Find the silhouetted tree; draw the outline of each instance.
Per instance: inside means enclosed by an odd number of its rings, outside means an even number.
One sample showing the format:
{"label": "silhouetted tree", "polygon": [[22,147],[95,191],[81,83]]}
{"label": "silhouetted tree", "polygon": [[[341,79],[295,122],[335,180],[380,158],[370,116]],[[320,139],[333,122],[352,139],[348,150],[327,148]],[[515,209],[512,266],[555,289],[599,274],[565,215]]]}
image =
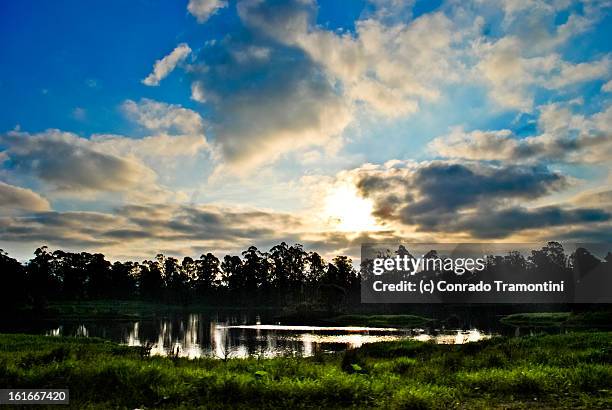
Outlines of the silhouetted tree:
{"label": "silhouetted tree", "polygon": [[222,270],[223,280],[227,285],[230,291],[237,291],[245,288],[244,279],[242,272],[242,260],[237,256],[226,255],[223,260],[221,266]]}
{"label": "silhouetted tree", "polygon": [[10,257],[4,250],[0,249],[0,305],[3,310],[11,310],[16,307],[22,306],[28,303],[29,292],[25,274],[26,272],[24,266],[15,259]]}
{"label": "silhouetted tree", "polygon": [[206,295],[215,289],[220,285],[221,271],[220,260],[211,253],[200,255],[200,259],[196,263],[196,268],[195,287],[197,295]]}
{"label": "silhouetted tree", "polygon": [[575,251],[570,257],[570,265],[578,274],[581,278],[587,275],[588,273],[592,271],[602,262],[594,256],[586,249],[582,247],[578,247]]}
{"label": "silhouetted tree", "polygon": [[135,297],[138,288],[136,274],[138,270],[138,264],[133,262],[124,262],[124,263],[117,261],[112,266],[110,270],[111,283],[112,283],[109,293],[105,296],[122,299]]}
{"label": "silhouetted tree", "polygon": [[156,299],[162,296],[165,286],[162,260],[163,262],[163,255],[157,255],[156,261],[144,261],[142,265],[140,265],[139,270],[140,293],[143,297]]}
{"label": "silhouetted tree", "polygon": [[38,310],[42,308],[47,304],[49,296],[53,297],[55,295],[59,296],[61,293],[61,280],[56,272],[53,268],[54,257],[47,247],[44,246],[35,250],[35,257],[30,260],[26,268],[27,272],[26,281],[32,297],[32,302],[35,309]]}
{"label": "silhouetted tree", "polygon": [[111,267],[111,263],[105,259],[104,255],[97,253],[92,255],[86,254],[85,268],[89,277],[88,295],[93,298],[101,298],[106,297],[114,293],[114,288],[120,284],[113,277]]}

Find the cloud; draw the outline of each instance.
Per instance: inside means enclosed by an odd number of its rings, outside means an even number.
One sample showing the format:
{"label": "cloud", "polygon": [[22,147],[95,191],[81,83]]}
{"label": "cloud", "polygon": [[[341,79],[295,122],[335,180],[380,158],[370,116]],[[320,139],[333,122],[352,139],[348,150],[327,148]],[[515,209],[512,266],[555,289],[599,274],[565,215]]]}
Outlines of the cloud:
{"label": "cloud", "polygon": [[[331,30],[317,23],[317,3],[311,0],[272,1],[239,0],[236,7],[241,24],[221,39],[208,42],[190,64],[185,67],[191,81],[191,99],[204,105],[215,137],[216,158],[222,162],[216,174],[227,171],[245,173],[263,164],[274,162],[291,151],[321,147],[335,153],[345,143],[344,132],[358,115],[374,115],[394,119],[413,115],[424,105],[439,101],[447,88],[457,84],[485,86],[491,99],[504,109],[531,111],[536,92],[542,89],[562,92],[578,84],[607,77],[611,61],[607,55],[591,61],[567,62],[558,51],[571,38],[591,28],[599,18],[601,6],[589,5],[580,9],[559,3],[536,6],[509,1],[498,7],[478,2],[469,5],[452,3],[414,18],[411,14],[412,2],[406,3],[400,18],[391,18],[389,10],[397,5],[395,1],[377,1],[355,21],[353,31]],[[501,14],[504,20],[499,32],[489,33],[487,26]],[[560,19],[560,14],[567,14],[566,19]]]}
{"label": "cloud", "polygon": [[153,70],[146,78],[142,80],[142,83],[148,86],[158,86],[161,80],[170,74],[180,62],[184,61],[191,52],[191,48],[186,43],[181,43],[169,54],[161,59],[156,61],[154,65]]}
{"label": "cloud", "polygon": [[575,204],[588,204],[592,206],[605,207],[612,210],[612,189],[609,187],[605,187],[594,191],[588,191],[582,192],[577,195],[570,201]]}
{"label": "cloud", "polygon": [[[564,209],[558,206],[548,206],[529,209],[520,207],[501,209],[482,209],[476,214],[461,215],[456,220],[452,221],[445,226],[446,230],[451,231],[468,232],[475,237],[484,238],[502,238],[519,231],[539,229],[548,229],[552,227],[564,226],[566,231],[570,231],[575,226],[582,226],[611,221],[611,214],[605,210],[588,208]],[[539,235],[543,234],[540,230]]]}
{"label": "cloud", "polygon": [[0,141],[5,148],[4,152],[8,157],[8,166],[12,171],[22,175],[31,175],[61,191],[85,192],[90,191],[104,191],[115,192],[133,189],[149,184],[153,185],[156,177],[154,172],[136,160],[106,153],[99,150],[95,143],[71,133],[63,132],[56,130],[49,130],[35,134],[13,131],[0,136]]}
{"label": "cloud", "polygon": [[8,184],[0,181],[0,214],[8,214],[28,212],[37,212],[49,210],[50,206],[49,202],[43,197],[29,189],[24,188]]}
{"label": "cloud", "polygon": [[204,91],[202,83],[199,81],[194,81],[191,85],[191,99],[197,102],[201,103],[205,103],[206,101],[205,91]]}
{"label": "cloud", "polygon": [[466,132],[458,128],[446,136],[436,138],[429,143],[428,150],[435,155],[448,158],[459,158],[471,160],[487,159],[492,160],[533,162],[538,161],[581,163],[607,163],[612,153],[612,105],[600,112],[587,117],[573,113],[569,107],[562,104],[554,103],[540,107],[540,113],[538,124],[541,133],[531,137],[520,138],[509,130],[476,131]]}
{"label": "cloud", "polygon": [[224,164],[217,170],[217,174],[226,171],[244,173],[260,165],[273,162],[288,152],[315,147],[324,147],[328,153],[335,153],[343,144],[343,132],[353,119],[356,105],[363,105],[380,115],[396,117],[413,113],[418,109],[420,100],[433,100],[439,97],[439,83],[459,79],[458,75],[449,75],[454,56],[452,50],[453,35],[451,22],[441,12],[421,17],[412,22],[387,27],[382,21],[369,19],[358,22],[356,36],[328,31],[316,26],[316,4],[311,1],[267,2],[243,0],[236,5],[243,26],[221,40],[209,43],[186,69],[191,78],[191,99],[205,104],[215,136],[215,150]]}
{"label": "cloud", "polygon": [[211,205],[205,206],[151,203],[122,206],[111,212],[68,212],[48,211],[0,218],[0,236],[3,241],[11,243],[29,243],[34,247],[43,244],[72,248],[81,251],[87,249],[106,252],[110,257],[152,257],[162,249],[174,249],[177,254],[194,256],[191,252],[195,248],[218,252],[237,252],[252,244],[267,246],[282,240],[295,241],[304,225],[300,219],[289,214],[253,209]]}
{"label": "cloud", "polygon": [[563,88],[575,84],[609,77],[610,71],[612,67],[611,62],[608,56],[604,58],[591,62],[587,62],[572,64],[565,62],[560,62],[557,68],[558,74],[550,79],[550,83],[544,86],[547,88]]}
{"label": "cloud", "polygon": [[[499,34],[491,35],[485,32],[499,11],[495,6],[482,2],[445,5],[436,11],[412,18],[410,10],[414,2],[404,2],[404,11],[400,12],[396,1],[375,1],[375,12],[363,14],[355,23],[355,31],[349,33],[328,30],[316,24],[316,2],[295,0],[272,6],[257,0],[243,0],[238,5],[239,16],[246,24],[284,44],[302,49],[334,79],[341,82],[346,98],[364,104],[375,112],[388,117],[404,116],[417,112],[422,101],[431,102],[439,98],[445,86],[459,82],[485,85],[489,90],[489,96],[500,108],[524,111],[532,110],[535,88],[560,90],[576,84],[608,77],[611,62],[608,56],[592,61],[572,63],[564,60],[557,50],[573,37],[590,29],[601,17],[605,4],[584,5],[581,12],[572,10],[564,23],[558,24],[560,13],[568,13],[569,2],[531,4],[524,1],[506,1],[500,6],[505,18]],[[396,18],[390,18],[389,10],[394,10]]]}
{"label": "cloud", "polygon": [[[301,51],[265,37],[250,28],[243,28],[222,41],[209,44],[188,69],[192,82],[192,98],[205,103],[215,136],[213,144],[220,159],[225,163],[217,172],[245,173],[260,165],[273,162],[286,153],[310,147],[323,147],[329,150],[339,147],[342,141],[342,133],[352,118],[352,109],[339,90],[322,69]],[[266,11],[275,15],[283,12],[283,7],[278,8],[272,7]]]}
{"label": "cloud", "polygon": [[502,238],[530,229],[605,222],[610,220],[610,214],[602,209],[574,208],[565,206],[527,207],[528,203],[564,189],[569,183],[566,177],[540,166],[495,165],[469,162],[464,163],[436,161],[416,163],[393,161],[381,166],[371,164],[348,172],[349,176],[363,196],[372,200],[374,205],[374,215],[383,222],[400,224],[427,233],[437,233],[441,232],[470,234],[474,238]]}
{"label": "cloud", "polygon": [[137,138],[122,135],[96,134],[86,137],[53,129],[38,133],[12,131],[0,136],[0,155],[7,177],[25,186],[35,186],[49,196],[56,198],[73,196],[81,200],[96,200],[106,204],[127,199],[131,201],[179,201],[187,199],[187,193],[183,191],[185,176],[195,172],[202,172],[200,166],[209,162],[210,153],[204,132],[203,120],[197,113],[177,105],[167,104],[147,99],[143,99],[137,102],[128,100],[121,106],[124,114],[150,134]]}
{"label": "cloud", "polygon": [[[540,197],[564,187],[567,183],[566,179],[561,175],[540,167],[497,166],[474,163],[458,163],[434,161],[414,164],[395,164],[389,168],[366,169],[357,171],[357,187],[363,196],[375,199],[376,215],[387,215],[390,211],[407,223],[421,215],[453,212],[463,208],[469,208],[485,202],[489,204],[510,199],[531,199]],[[400,211],[394,206],[398,202],[404,204]]]}
{"label": "cloud", "polygon": [[90,139],[96,148],[104,152],[120,156],[134,156],[146,160],[157,160],[164,158],[175,160],[179,157],[186,156],[194,156],[208,147],[206,140],[203,136],[198,134],[192,135],[188,134],[184,135],[170,135],[164,134],[148,136],[141,138],[131,138],[119,135],[95,134]]}
{"label": "cloud", "polygon": [[413,113],[418,110],[418,99],[433,100],[438,98],[440,85],[458,78],[459,65],[452,47],[454,40],[452,22],[443,13],[430,13],[408,22],[389,23],[386,18],[387,2],[381,2],[377,13],[371,18],[357,20],[354,35],[348,33],[344,34],[326,30],[315,25],[316,7],[315,2],[303,1],[293,1],[272,8],[259,1],[242,1],[238,7],[239,14],[246,24],[265,33],[283,44],[301,48],[334,79],[341,82],[346,91],[345,96],[351,100],[361,102],[378,113],[392,118]]}
{"label": "cloud", "polygon": [[120,106],[126,117],[134,122],[151,134],[140,138],[132,138],[121,135],[105,134],[96,134],[91,136],[90,140],[98,150],[120,156],[129,156],[136,157],[152,165],[159,165],[161,160],[167,159],[171,161],[176,161],[178,157],[194,157],[199,153],[208,150],[209,146],[204,131],[204,123],[202,117],[196,112],[177,105],[164,103],[144,98],[136,102],[132,100],[127,100]]}
{"label": "cloud", "polygon": [[479,46],[479,61],[475,68],[476,73],[484,79],[489,88],[489,96],[499,107],[528,112],[533,109],[534,92],[539,88],[554,90],[559,90],[576,84],[608,77],[610,69],[610,60],[608,56],[591,62],[571,63],[563,60],[560,55],[552,52],[546,52],[527,55],[524,41],[515,36],[506,36],[494,42],[484,43]]}
{"label": "cloud", "polygon": [[486,23],[481,26],[480,33],[464,49],[464,57],[471,69],[471,81],[484,85],[488,91],[489,98],[501,109],[529,112],[533,109],[534,99],[538,91],[543,89],[560,93],[567,92],[568,87],[574,87],[582,83],[609,77],[610,57],[606,56],[588,61],[567,61],[563,58],[564,50],[572,39],[592,29],[606,14],[610,6],[609,2],[594,2],[556,1],[546,2],[526,0],[506,0],[501,3],[502,21],[499,23],[499,9],[490,2],[468,2],[455,10],[455,16],[465,19],[469,16],[482,18]]}
{"label": "cloud", "polygon": [[204,127],[202,117],[194,111],[180,106],[144,98],[137,102],[131,100],[127,100],[122,104],[121,108],[128,118],[150,131],[155,132],[161,132],[173,134],[203,134]]}
{"label": "cloud", "polygon": [[187,8],[190,14],[197,18],[198,23],[204,23],[213,15],[219,10],[228,6],[228,2],[224,0],[189,0]]}

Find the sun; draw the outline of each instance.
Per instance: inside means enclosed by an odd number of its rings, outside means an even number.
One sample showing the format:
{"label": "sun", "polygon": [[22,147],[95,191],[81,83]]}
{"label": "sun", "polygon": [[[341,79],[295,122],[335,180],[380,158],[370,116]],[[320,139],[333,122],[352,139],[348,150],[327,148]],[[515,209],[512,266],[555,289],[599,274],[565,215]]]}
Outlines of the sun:
{"label": "sun", "polygon": [[333,225],[336,230],[347,232],[358,232],[379,230],[380,228],[372,214],[373,206],[371,200],[359,196],[355,189],[349,186],[339,186],[330,190],[325,200],[324,207],[324,213],[329,222]]}

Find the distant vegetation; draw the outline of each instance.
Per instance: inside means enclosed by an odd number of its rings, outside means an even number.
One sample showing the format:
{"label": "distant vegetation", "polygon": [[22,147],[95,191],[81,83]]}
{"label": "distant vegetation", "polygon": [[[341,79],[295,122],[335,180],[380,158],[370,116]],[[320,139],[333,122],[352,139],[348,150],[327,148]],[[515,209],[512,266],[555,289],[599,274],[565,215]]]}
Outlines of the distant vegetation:
{"label": "distant vegetation", "polygon": [[109,262],[103,254],[75,253],[60,250],[52,251],[45,246],[36,250],[34,258],[25,264],[21,264],[4,252],[0,250],[0,273],[2,277],[2,301],[5,310],[17,307],[30,306],[35,310],[46,308],[50,300],[83,301],[101,299],[137,299],[172,304],[198,303],[244,305],[250,303],[260,305],[308,305],[316,303],[327,311],[337,310],[339,305],[348,303],[351,296],[358,301],[359,291],[358,274],[349,258],[345,256],[339,256],[327,263],[317,252],[307,252],[298,244],[292,246],[282,243],[263,253],[253,246],[242,252],[242,257],[227,254],[222,260],[210,253],[201,255],[198,260],[186,257],[181,260],[159,254],[154,259],[141,262]]}
{"label": "distant vegetation", "polygon": [[520,313],[514,314],[503,317],[500,321],[505,324],[520,327],[591,327],[595,328],[608,327],[612,327],[612,311],[594,311],[592,312],[581,312],[577,313],[571,312],[558,312]]}
{"label": "distant vegetation", "polygon": [[499,338],[463,345],[440,345],[410,341],[375,343],[342,354],[320,355],[309,358],[290,357],[270,359],[189,359],[162,357],[149,357],[138,348],[121,346],[98,339],[10,335],[0,335],[0,385],[13,388],[40,387],[69,388],[72,408],[225,408],[229,406],[247,408],[306,408],[370,407],[419,409],[432,408],[508,408],[510,402],[512,408],[612,408],[612,333],[572,333],[568,334],[515,338]]}
{"label": "distant vegetation", "polygon": [[[103,254],[82,252],[76,253],[42,247],[36,250],[33,258],[23,265],[0,249],[1,308],[3,313],[26,307],[36,312],[46,309],[51,301],[86,301],[106,299],[136,300],[170,304],[243,305],[291,307],[295,313],[337,312],[350,305],[358,305],[360,301],[359,275],[350,258],[339,255],[328,263],[317,252],[306,252],[300,244],[290,246],[283,242],[264,253],[252,245],[240,255],[227,255],[220,259],[211,253],[202,254],[197,260],[187,256],[181,260],[159,254],[153,259],[140,262],[109,262]],[[526,257],[514,251],[502,256],[489,256],[486,261],[486,269],[481,273],[510,272],[527,277],[534,271],[550,272],[554,277],[571,277],[573,271],[584,272],[611,265],[612,259],[610,252],[602,261],[582,247],[568,256],[559,243],[550,242],[541,249],[534,250]],[[388,250],[390,255],[408,252],[401,246],[397,251]],[[361,269],[367,269],[368,261],[364,261]],[[428,256],[437,255],[433,249]]]}

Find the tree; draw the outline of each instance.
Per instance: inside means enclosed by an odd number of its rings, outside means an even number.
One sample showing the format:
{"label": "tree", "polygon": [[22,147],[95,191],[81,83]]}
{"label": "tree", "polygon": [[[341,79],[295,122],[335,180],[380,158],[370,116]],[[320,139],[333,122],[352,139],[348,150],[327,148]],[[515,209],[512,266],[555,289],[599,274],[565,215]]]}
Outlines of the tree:
{"label": "tree", "polygon": [[4,250],[0,249],[0,284],[0,305],[3,310],[12,310],[12,308],[26,304],[29,296],[25,273],[25,267],[15,259],[11,258]]}
{"label": "tree", "polygon": [[594,256],[586,249],[582,247],[578,247],[575,251],[570,257],[570,266],[578,273],[580,278],[582,278],[595,269],[601,262],[599,259]]}
{"label": "tree", "polygon": [[34,307],[38,310],[43,308],[47,304],[49,295],[57,295],[61,294],[61,281],[57,273],[53,268],[54,262],[54,258],[52,254],[45,245],[35,250],[35,257],[30,260],[26,268],[26,277],[27,285],[30,290]]}
{"label": "tree", "polygon": [[138,270],[138,264],[133,262],[127,262],[123,263],[118,261],[111,266],[110,273],[112,287],[107,296],[114,298],[130,298],[136,296],[137,292],[137,281],[136,274]]}
{"label": "tree", "polygon": [[221,275],[220,260],[211,253],[202,254],[196,264],[195,290],[197,295],[206,295],[213,290],[219,285]]}
{"label": "tree", "polygon": [[176,258],[170,257],[163,259],[163,266],[165,286],[167,291],[166,298],[174,302],[187,303],[189,298],[189,278]]}
{"label": "tree", "polygon": [[242,274],[242,260],[237,256],[226,255],[223,260],[221,266],[223,273],[223,280],[227,285],[230,290],[239,290],[244,289],[244,278]]}
{"label": "tree", "polygon": [[140,294],[146,298],[158,298],[162,296],[165,286],[163,275],[163,267],[159,260],[163,260],[163,255],[158,255],[156,261],[144,261],[142,265],[139,266],[139,272]]}
{"label": "tree", "polygon": [[326,263],[320,255],[316,252],[310,252],[306,257],[307,274],[305,279],[309,284],[313,284],[321,281],[325,274]]}
{"label": "tree", "polygon": [[106,260],[104,254],[97,253],[92,255],[86,254],[85,267],[87,273],[89,277],[88,295],[93,298],[102,298],[110,296],[114,293],[114,288],[119,284],[113,280],[110,262]]}

